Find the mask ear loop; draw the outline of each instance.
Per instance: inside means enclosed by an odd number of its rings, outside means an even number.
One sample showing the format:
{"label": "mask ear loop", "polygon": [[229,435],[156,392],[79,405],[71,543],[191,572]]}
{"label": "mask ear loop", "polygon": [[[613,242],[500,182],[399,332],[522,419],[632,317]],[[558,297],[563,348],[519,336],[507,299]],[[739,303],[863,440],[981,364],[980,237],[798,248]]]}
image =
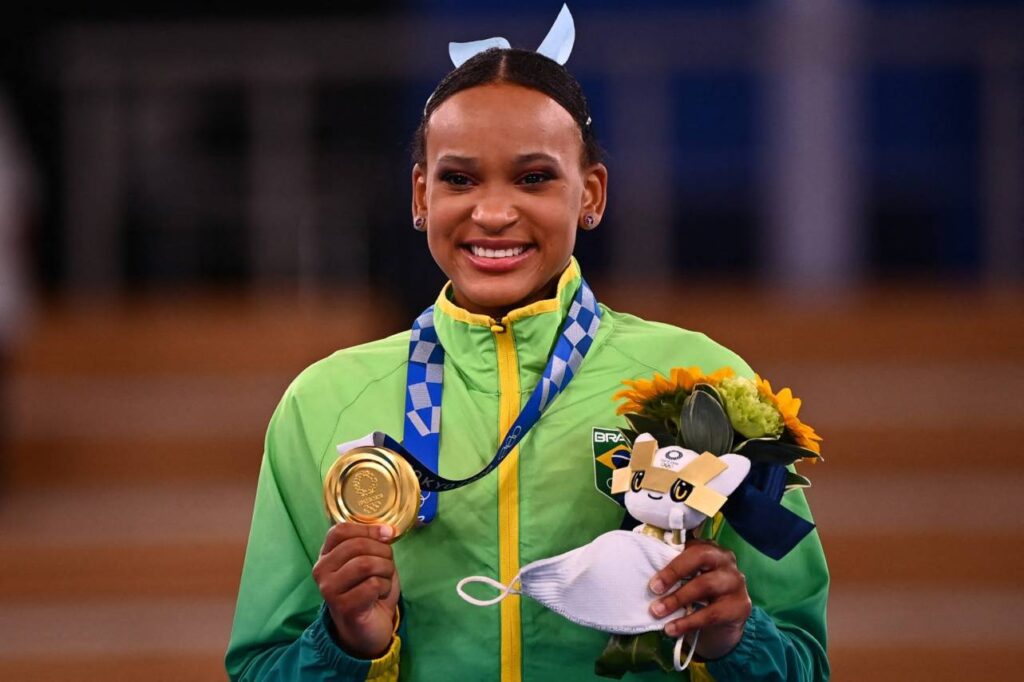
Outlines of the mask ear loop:
{"label": "mask ear loop", "polygon": [[[513,587],[519,580],[518,572],[507,587],[498,581],[486,576],[472,576],[464,578],[457,584],[456,589],[459,596],[467,602],[479,606],[489,606],[499,603],[511,594],[521,594],[520,590]],[[498,596],[491,599],[482,600],[469,595],[464,591],[464,586],[472,583],[482,583],[492,587],[502,592]]]}
{"label": "mask ear loop", "polygon": [[700,631],[698,629],[694,634],[686,659],[680,664],[680,658],[685,637],[679,637],[676,641],[673,651],[673,666],[676,671],[682,671],[686,669],[691,661],[694,655]]}
{"label": "mask ear loop", "polygon": [[[700,632],[698,629],[693,635],[693,639],[691,643],[687,657],[681,664],[680,661],[682,646],[686,636],[678,638],[673,649],[673,666],[676,671],[682,671],[686,669],[691,661],[694,655]],[[706,606],[706,603],[698,602],[693,605],[695,611]],[[700,571],[696,573],[699,575]]]}
{"label": "mask ear loop", "polygon": [[[471,576],[464,578],[457,583],[456,590],[460,597],[467,602],[479,606],[489,606],[499,603],[511,594],[521,594],[520,590],[513,587],[519,580],[518,572],[507,587],[498,581],[486,576]],[[686,637],[677,638],[673,651],[673,666],[676,671],[683,671],[687,668],[693,657],[699,636],[699,629],[694,635],[686,659],[680,662],[682,647]],[[465,586],[473,583],[481,583],[492,587],[500,591],[499,595],[490,599],[480,599],[473,597],[466,593]]]}

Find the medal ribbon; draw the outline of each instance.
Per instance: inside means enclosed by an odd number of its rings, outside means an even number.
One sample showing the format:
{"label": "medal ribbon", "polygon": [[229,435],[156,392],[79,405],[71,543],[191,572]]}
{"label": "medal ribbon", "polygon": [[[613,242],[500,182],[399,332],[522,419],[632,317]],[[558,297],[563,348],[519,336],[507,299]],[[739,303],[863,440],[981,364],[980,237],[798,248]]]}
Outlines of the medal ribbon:
{"label": "medal ribbon", "polygon": [[437,492],[455,489],[476,481],[496,469],[540,418],[543,412],[568,385],[577,372],[592,344],[600,324],[600,310],[593,293],[585,281],[581,280],[558,339],[540,380],[518,417],[503,438],[491,462],[479,472],[465,479],[453,480],[438,475],[441,404],[443,384],[444,350],[436,332],[433,306],[425,310],[414,322],[411,334],[407,377],[406,410],[402,446],[386,435],[383,445],[396,451],[413,466],[423,494],[420,515],[421,523],[429,523],[437,513]]}

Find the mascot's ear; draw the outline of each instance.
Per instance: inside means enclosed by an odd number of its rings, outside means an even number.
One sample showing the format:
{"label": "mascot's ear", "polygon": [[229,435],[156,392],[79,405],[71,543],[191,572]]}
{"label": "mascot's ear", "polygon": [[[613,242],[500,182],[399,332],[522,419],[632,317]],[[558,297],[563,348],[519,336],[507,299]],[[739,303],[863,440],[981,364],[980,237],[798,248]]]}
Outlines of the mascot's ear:
{"label": "mascot's ear", "polygon": [[644,433],[637,436],[634,442],[628,465],[613,470],[611,491],[613,495],[624,493],[629,489],[630,480],[634,471],[643,471],[650,467],[658,446],[657,441],[648,433]]}
{"label": "mascot's ear", "polygon": [[750,460],[740,454],[723,454],[718,458],[728,466],[725,470],[707,482],[706,486],[726,497],[736,490],[750,471],[751,464]]}
{"label": "mascot's ear", "polygon": [[654,455],[658,449],[658,444],[655,438],[649,433],[643,433],[638,435],[634,442],[631,454],[630,465],[633,470],[644,470],[650,467],[652,463]]}
{"label": "mascot's ear", "polygon": [[613,470],[612,478],[611,491],[614,496],[628,491],[632,472],[629,466]]}

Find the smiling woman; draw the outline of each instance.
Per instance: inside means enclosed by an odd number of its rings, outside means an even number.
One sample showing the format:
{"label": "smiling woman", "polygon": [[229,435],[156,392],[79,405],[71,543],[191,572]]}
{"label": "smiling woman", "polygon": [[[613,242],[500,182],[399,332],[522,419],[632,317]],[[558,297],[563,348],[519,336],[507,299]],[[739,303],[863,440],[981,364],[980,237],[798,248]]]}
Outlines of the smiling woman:
{"label": "smiling woman", "polygon": [[[415,138],[411,179],[413,226],[425,231],[431,255],[451,281],[408,332],[336,353],[305,370],[289,387],[269,426],[227,665],[231,679],[258,680],[515,680],[591,679],[608,637],[511,593],[495,611],[468,609],[453,589],[460,578],[473,573],[496,574],[511,587],[521,567],[578,548],[623,524],[623,511],[607,486],[607,449],[597,439],[624,425],[612,399],[623,377],[638,380],[675,367],[730,368],[739,376],[754,377],[744,360],[704,335],[618,313],[598,304],[573,255],[577,230],[597,227],[606,208],[608,180],[580,86],[564,67],[574,36],[566,9],[537,53],[512,49],[502,40],[458,64],[431,95]],[[781,560],[770,559],[745,543],[725,523],[713,523],[650,581],[649,602],[638,606],[665,620],[668,637],[699,636],[691,679],[744,680],[823,680],[828,676],[824,620],[828,578],[820,543],[813,532]],[[331,526],[322,506],[322,482],[341,450],[379,439],[366,433],[403,434],[403,445],[430,475],[460,484],[423,495],[419,526],[397,539],[395,527],[341,523]],[[802,492],[786,497],[787,507],[809,519]],[[651,631],[657,648],[674,640]],[[677,590],[679,578],[700,574]],[[598,602],[619,596],[595,594]]]}
{"label": "smiling woman", "polygon": [[[590,218],[594,226],[600,220],[606,201],[607,171],[602,163],[582,164],[585,155],[578,125],[566,109],[540,91],[502,81],[463,90],[438,103],[430,118],[423,158],[414,167],[412,177],[414,215],[425,219],[431,255],[452,282],[455,302],[467,310],[500,319],[510,310],[553,296],[558,278],[568,265],[575,243],[576,230]],[[501,52],[494,50],[473,59],[500,65]],[[519,58],[551,61],[532,53],[522,53]]]}

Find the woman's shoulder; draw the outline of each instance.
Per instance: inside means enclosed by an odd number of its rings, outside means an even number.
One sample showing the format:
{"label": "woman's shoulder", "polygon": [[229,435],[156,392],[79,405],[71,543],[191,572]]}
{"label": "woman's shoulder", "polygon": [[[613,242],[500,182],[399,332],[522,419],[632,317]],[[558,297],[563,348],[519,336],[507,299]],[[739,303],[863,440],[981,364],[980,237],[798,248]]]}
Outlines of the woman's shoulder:
{"label": "woman's shoulder", "polygon": [[629,313],[613,310],[602,305],[602,312],[614,320],[614,328],[616,335],[623,339],[627,339],[631,336],[652,339],[677,340],[686,339],[692,337],[707,337],[700,332],[662,322],[645,319]]}
{"label": "woman's shoulder", "polygon": [[352,400],[369,386],[389,378],[399,371],[404,379],[404,370],[408,356],[409,331],[403,331],[384,338],[338,350],[308,366],[297,375],[288,388],[286,395],[299,399],[325,400],[343,404]]}
{"label": "woman's shoulder", "polygon": [[685,366],[698,366],[707,373],[724,366],[732,367],[739,375],[751,375],[752,371],[748,365],[737,353],[702,332],[662,322],[644,319],[634,315],[604,308],[604,312],[613,323],[606,344],[620,354],[636,362],[640,367],[638,371],[645,367],[650,370],[664,372],[672,367]]}

